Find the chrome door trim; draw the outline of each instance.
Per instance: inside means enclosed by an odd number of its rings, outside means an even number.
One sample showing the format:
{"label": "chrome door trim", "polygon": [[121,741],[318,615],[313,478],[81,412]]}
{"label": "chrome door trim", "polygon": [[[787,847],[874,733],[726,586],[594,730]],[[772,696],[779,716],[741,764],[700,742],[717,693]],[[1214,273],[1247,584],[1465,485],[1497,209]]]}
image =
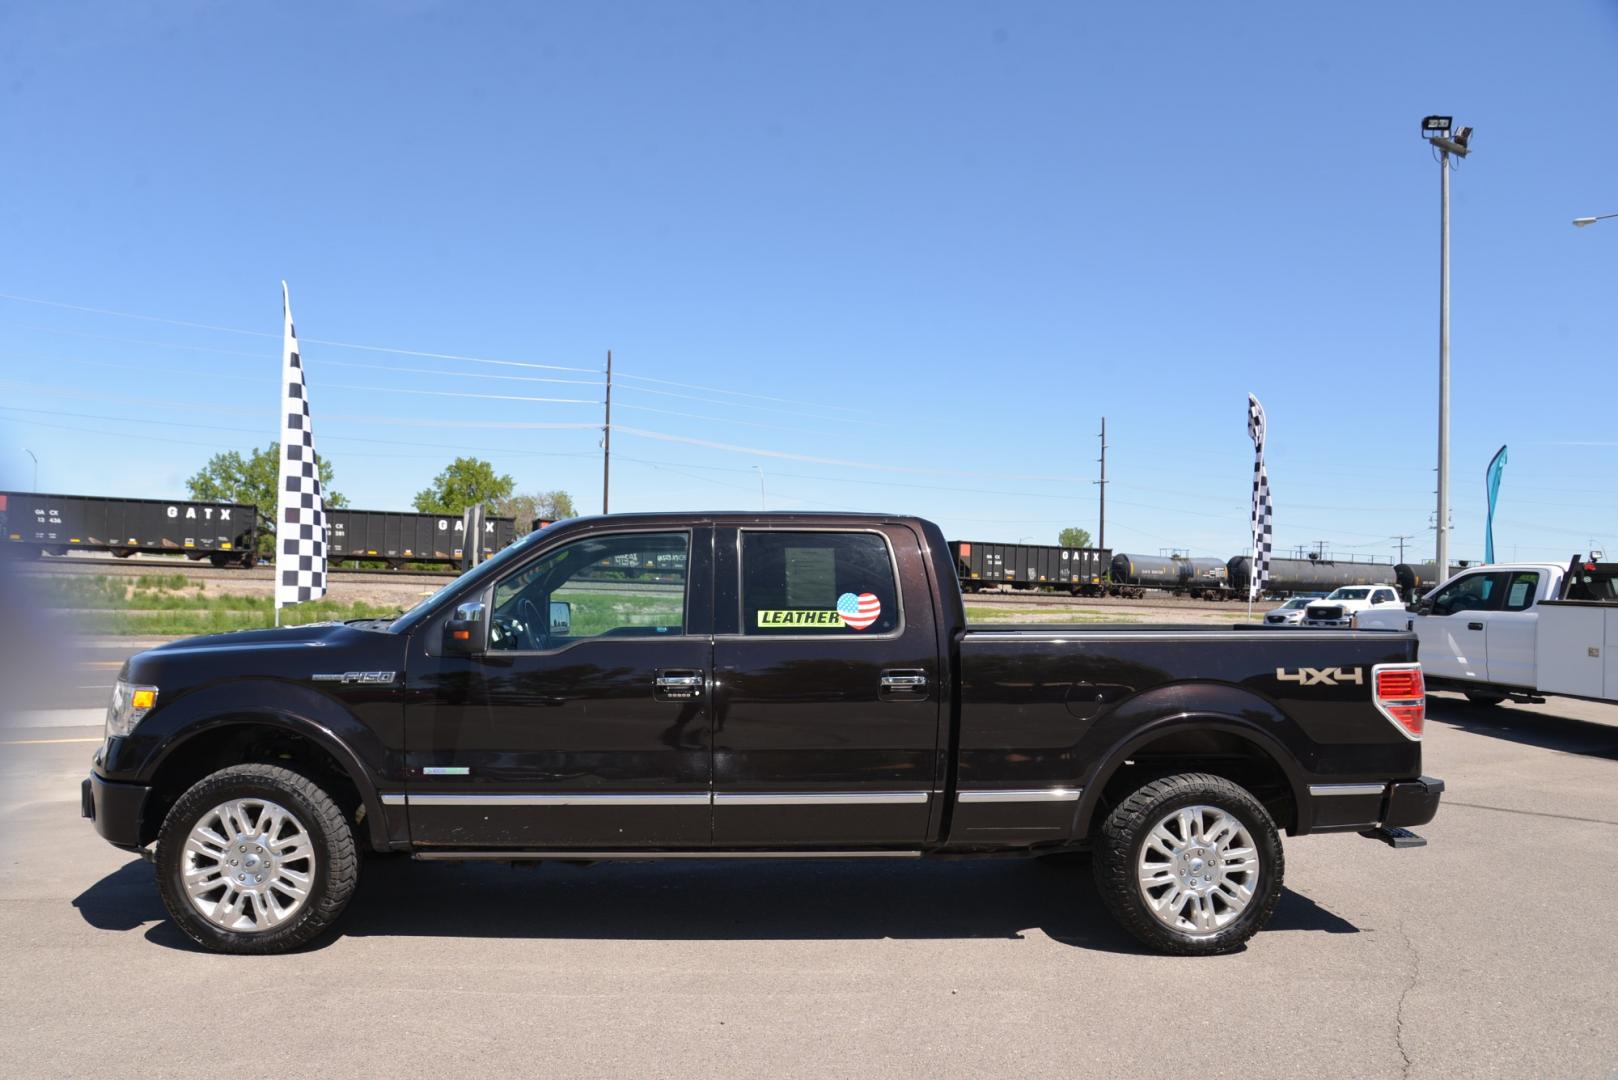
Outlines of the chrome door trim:
{"label": "chrome door trim", "polygon": [[840,792],[714,793],[715,805],[741,806],[746,805],[875,805],[926,804],[931,797],[928,791],[902,791],[898,792]]}
{"label": "chrome door trim", "polygon": [[549,859],[556,860],[622,860],[626,861],[692,859],[787,859],[920,858],[922,853],[918,850],[847,850],[667,851],[642,852],[630,850],[602,851],[564,850],[462,851],[417,851],[413,856],[416,860],[433,861],[489,860],[507,861]]}
{"label": "chrome door trim", "polygon": [[404,796],[409,807],[434,807],[451,806],[476,807],[589,806],[596,807],[613,806],[708,805],[711,795],[705,791],[684,793],[586,793],[520,794],[410,793]]}
{"label": "chrome door trim", "polygon": [[1377,783],[1343,783],[1341,784],[1322,784],[1309,786],[1310,795],[1316,797],[1381,795],[1386,789],[1387,784]]}
{"label": "chrome door trim", "polygon": [[956,799],[960,803],[1013,803],[1054,801],[1059,802],[1078,801],[1083,789],[1075,787],[1052,787],[1035,789],[971,790],[959,790]]}

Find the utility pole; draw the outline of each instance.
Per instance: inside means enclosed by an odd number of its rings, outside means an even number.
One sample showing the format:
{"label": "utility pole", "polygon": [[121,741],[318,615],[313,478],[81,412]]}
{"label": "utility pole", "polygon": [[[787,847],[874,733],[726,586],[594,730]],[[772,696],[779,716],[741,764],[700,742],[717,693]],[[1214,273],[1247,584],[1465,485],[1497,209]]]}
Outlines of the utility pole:
{"label": "utility pole", "polygon": [[603,433],[603,499],[602,514],[609,514],[610,462],[611,408],[612,382],[612,354],[610,348],[607,352],[606,367],[606,379],[605,410]]}
{"label": "utility pole", "polygon": [[1459,127],[1452,136],[1453,117],[1429,116],[1422,121],[1422,135],[1439,153],[1441,181],[1440,310],[1439,346],[1439,388],[1436,547],[1435,560],[1442,578],[1447,573],[1449,532],[1448,509],[1450,420],[1449,413],[1450,385],[1450,293],[1450,156],[1467,157],[1472,133],[1471,127]]}
{"label": "utility pole", "polygon": [[25,448],[25,451],[33,461],[33,485],[31,490],[35,493],[38,493],[38,461],[37,457],[33,451]]}
{"label": "utility pole", "polygon": [[767,511],[767,507],[764,472],[761,465],[755,464],[754,467],[758,472],[760,488],[761,507],[761,511]]}
{"label": "utility pole", "polygon": [[1403,564],[1405,561],[1405,545],[1406,541],[1413,539],[1413,535],[1398,535],[1391,538],[1398,543],[1399,549],[1399,563]]}
{"label": "utility pole", "polygon": [[1105,487],[1108,482],[1106,478],[1106,451],[1108,447],[1106,440],[1106,424],[1105,417],[1101,417],[1100,443],[1101,441],[1100,468],[1100,479],[1093,482],[1099,488],[1099,513],[1098,534],[1096,548],[1105,550]]}

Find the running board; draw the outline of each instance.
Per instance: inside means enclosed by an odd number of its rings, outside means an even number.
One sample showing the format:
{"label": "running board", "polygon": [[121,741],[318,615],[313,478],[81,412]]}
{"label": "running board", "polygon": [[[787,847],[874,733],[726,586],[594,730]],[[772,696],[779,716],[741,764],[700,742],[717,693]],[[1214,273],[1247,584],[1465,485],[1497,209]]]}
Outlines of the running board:
{"label": "running board", "polygon": [[1426,839],[1405,828],[1381,826],[1376,828],[1361,831],[1358,835],[1380,841],[1396,849],[1417,848],[1427,845]]}
{"label": "running board", "polygon": [[753,851],[588,851],[569,850],[541,851],[514,850],[510,851],[435,851],[415,851],[413,859],[427,861],[533,861],[537,860],[608,861],[690,859],[788,859],[919,858],[922,852],[915,850],[873,850],[811,851],[789,850]]}

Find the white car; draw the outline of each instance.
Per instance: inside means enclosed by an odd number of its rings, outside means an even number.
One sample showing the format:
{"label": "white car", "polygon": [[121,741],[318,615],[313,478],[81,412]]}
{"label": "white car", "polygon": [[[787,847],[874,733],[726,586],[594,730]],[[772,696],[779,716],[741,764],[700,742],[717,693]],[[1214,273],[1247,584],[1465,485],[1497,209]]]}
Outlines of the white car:
{"label": "white car", "polygon": [[1302,620],[1305,609],[1311,601],[1310,597],[1293,597],[1281,606],[1265,613],[1264,622],[1269,625],[1296,625]]}
{"label": "white car", "polygon": [[1419,657],[1428,689],[1463,690],[1473,702],[1493,705],[1505,700],[1532,701],[1552,694],[1618,703],[1618,563],[1605,563],[1596,555],[1565,567],[1546,563],[1495,564],[1469,568],[1423,596],[1407,610],[1384,606],[1357,616],[1358,628],[1405,630],[1418,634]]}
{"label": "white car", "polygon": [[1313,628],[1348,628],[1355,625],[1354,618],[1360,613],[1390,605],[1389,610],[1396,610],[1401,607],[1396,589],[1390,585],[1341,586],[1323,599],[1310,602],[1305,609],[1301,622],[1302,626]]}

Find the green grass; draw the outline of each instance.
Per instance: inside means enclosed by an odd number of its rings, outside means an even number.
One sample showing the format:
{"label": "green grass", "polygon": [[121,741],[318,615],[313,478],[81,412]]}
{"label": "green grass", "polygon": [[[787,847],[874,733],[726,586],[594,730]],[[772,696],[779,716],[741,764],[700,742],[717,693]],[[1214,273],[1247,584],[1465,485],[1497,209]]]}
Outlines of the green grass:
{"label": "green grass", "polygon": [[595,635],[614,628],[626,626],[680,625],[682,597],[677,592],[668,596],[603,594],[563,589],[555,598],[572,604],[572,637]]}
{"label": "green grass", "polygon": [[1126,623],[1140,621],[1137,617],[1095,610],[1052,609],[1041,607],[1028,608],[967,606],[965,610],[968,623],[1018,623],[1012,616],[1023,615],[1038,615],[1043,623]]}
{"label": "green grass", "polygon": [[[272,597],[226,594],[207,596],[182,575],[142,575],[131,584],[128,579],[109,577],[48,578],[44,588],[47,607],[85,612],[74,619],[74,627],[82,632],[119,635],[192,635],[271,626],[275,620]],[[396,607],[323,600],[282,609],[282,625],[388,616],[398,611]]]}

